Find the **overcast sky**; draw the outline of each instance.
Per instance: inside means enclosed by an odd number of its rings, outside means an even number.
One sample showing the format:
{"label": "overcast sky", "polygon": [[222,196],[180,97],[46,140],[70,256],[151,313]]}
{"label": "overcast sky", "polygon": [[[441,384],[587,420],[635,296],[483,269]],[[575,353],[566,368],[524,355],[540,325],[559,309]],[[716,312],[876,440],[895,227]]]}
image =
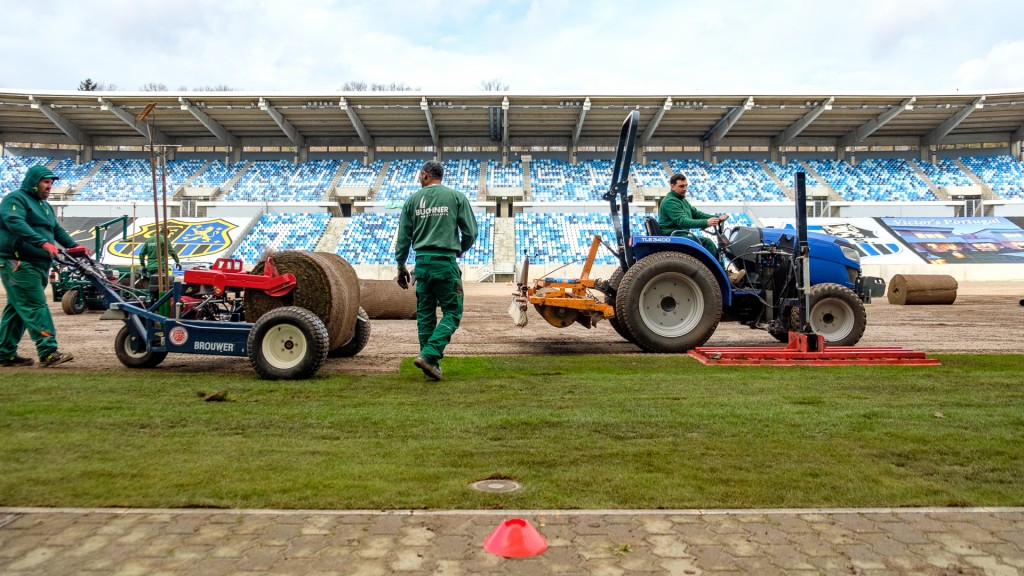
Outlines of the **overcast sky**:
{"label": "overcast sky", "polygon": [[347,81],[403,83],[429,94],[479,93],[482,80],[496,78],[509,85],[511,93],[606,94],[836,94],[977,93],[1024,90],[1024,0],[804,0],[742,1],[637,0],[633,2],[553,0],[287,0],[1,0],[0,89],[37,90],[75,90],[85,77],[133,92],[148,83],[164,83],[171,91],[217,85],[258,92],[334,93]]}

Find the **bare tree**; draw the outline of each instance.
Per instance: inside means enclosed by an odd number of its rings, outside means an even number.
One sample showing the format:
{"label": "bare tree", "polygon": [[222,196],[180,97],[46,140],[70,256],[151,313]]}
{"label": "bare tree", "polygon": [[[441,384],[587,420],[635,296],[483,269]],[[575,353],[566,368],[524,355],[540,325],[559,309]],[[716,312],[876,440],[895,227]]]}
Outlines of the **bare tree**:
{"label": "bare tree", "polygon": [[79,83],[78,90],[81,91],[114,91],[118,90],[118,86],[116,84],[99,82],[94,82],[91,78],[87,78]]}
{"label": "bare tree", "polygon": [[228,85],[220,84],[221,85],[205,86],[197,87],[193,89],[193,91],[202,92],[230,92],[238,90],[233,87]]}
{"label": "bare tree", "polygon": [[414,91],[419,91],[421,88],[414,88],[407,85],[403,82],[377,83],[368,83],[364,81],[347,81],[341,87],[341,91],[362,92],[370,91],[375,92],[391,92]]}
{"label": "bare tree", "polygon": [[491,92],[505,92],[509,91],[509,85],[496,78],[481,80],[479,87],[482,91]]}
{"label": "bare tree", "polygon": [[167,92],[168,88],[166,84],[153,82],[150,82],[143,85],[139,88],[140,91],[153,92]]}

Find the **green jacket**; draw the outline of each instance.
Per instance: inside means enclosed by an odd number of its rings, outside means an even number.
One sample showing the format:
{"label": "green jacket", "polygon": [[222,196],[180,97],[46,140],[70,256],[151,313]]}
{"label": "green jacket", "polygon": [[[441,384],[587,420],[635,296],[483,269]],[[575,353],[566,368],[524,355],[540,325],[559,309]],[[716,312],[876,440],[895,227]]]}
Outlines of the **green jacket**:
{"label": "green jacket", "polygon": [[659,224],[664,234],[668,235],[677,230],[689,230],[706,228],[708,219],[714,216],[695,209],[686,199],[673,192],[669,192],[663,199],[659,207]]}
{"label": "green jacket", "polygon": [[442,185],[430,185],[414,193],[404,204],[401,213],[395,248],[395,254],[399,268],[404,268],[410,252],[410,246],[419,254],[430,255],[461,254],[472,248],[478,233],[477,224],[468,200],[462,193]]}
{"label": "green jacket", "polygon": [[[147,238],[140,252],[139,259],[140,265],[146,268],[151,274],[158,273],[160,253],[165,242],[166,244],[166,237],[161,234],[155,234]],[[171,244],[167,244],[168,255],[180,266],[179,256]]]}
{"label": "green jacket", "polygon": [[20,260],[48,267],[53,263],[50,253],[42,247],[45,242],[70,248],[78,245],[59,223],[50,204],[36,195],[36,186],[42,178],[57,178],[49,169],[41,165],[36,165],[28,169],[19,189],[5,196],[0,203],[0,258]]}

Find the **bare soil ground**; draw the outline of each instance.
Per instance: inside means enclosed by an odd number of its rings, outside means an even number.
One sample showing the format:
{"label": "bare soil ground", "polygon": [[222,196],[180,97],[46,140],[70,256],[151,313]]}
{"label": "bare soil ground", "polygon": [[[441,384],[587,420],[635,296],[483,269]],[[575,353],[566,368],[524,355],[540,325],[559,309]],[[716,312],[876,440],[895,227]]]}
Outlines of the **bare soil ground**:
{"label": "bare soil ground", "polygon": [[[1024,296],[1024,282],[961,283],[955,304],[938,306],[891,306],[883,296],[868,306],[868,326],[860,346],[900,346],[932,353],[1024,353],[1024,307],[1018,303]],[[448,356],[554,354],[603,356],[641,353],[636,347],[620,338],[606,321],[589,330],[576,324],[563,329],[551,327],[531,308],[528,327],[516,328],[507,313],[513,287],[505,284],[467,283],[464,320],[447,351]],[[59,303],[50,302],[61,349],[75,353],[75,360],[65,366],[78,370],[124,369],[113,352],[113,340],[122,323],[115,321],[99,321],[99,311],[73,316],[64,315]],[[346,373],[352,374],[397,372],[401,359],[415,356],[418,351],[415,320],[375,320],[371,322],[371,338],[366,348],[353,359],[329,359],[319,374]],[[246,358],[176,354],[168,356],[159,369],[183,372],[252,373]],[[731,323],[721,323],[707,346],[763,346],[779,344],[767,333]],[[35,358],[34,348],[26,334],[18,351],[21,355]],[[0,306],[7,302],[0,292]]]}

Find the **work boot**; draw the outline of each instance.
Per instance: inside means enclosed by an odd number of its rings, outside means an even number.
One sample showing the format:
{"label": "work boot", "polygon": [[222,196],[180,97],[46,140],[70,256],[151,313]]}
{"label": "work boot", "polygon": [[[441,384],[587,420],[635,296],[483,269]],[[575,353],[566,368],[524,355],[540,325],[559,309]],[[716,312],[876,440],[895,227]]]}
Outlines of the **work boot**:
{"label": "work boot", "polygon": [[75,359],[72,353],[66,353],[58,350],[45,357],[40,360],[40,367],[52,367]]}
{"label": "work boot", "polygon": [[742,269],[735,272],[730,272],[728,275],[730,281],[733,285],[737,285],[746,275],[746,269]]}
{"label": "work boot", "polygon": [[30,358],[25,358],[16,354],[12,357],[0,361],[0,367],[19,367],[30,366],[34,364],[34,360]]}
{"label": "work boot", "polygon": [[443,374],[439,365],[435,364],[431,364],[425,360],[422,356],[417,356],[414,361],[415,366],[419,367],[428,378],[434,381],[441,381]]}

